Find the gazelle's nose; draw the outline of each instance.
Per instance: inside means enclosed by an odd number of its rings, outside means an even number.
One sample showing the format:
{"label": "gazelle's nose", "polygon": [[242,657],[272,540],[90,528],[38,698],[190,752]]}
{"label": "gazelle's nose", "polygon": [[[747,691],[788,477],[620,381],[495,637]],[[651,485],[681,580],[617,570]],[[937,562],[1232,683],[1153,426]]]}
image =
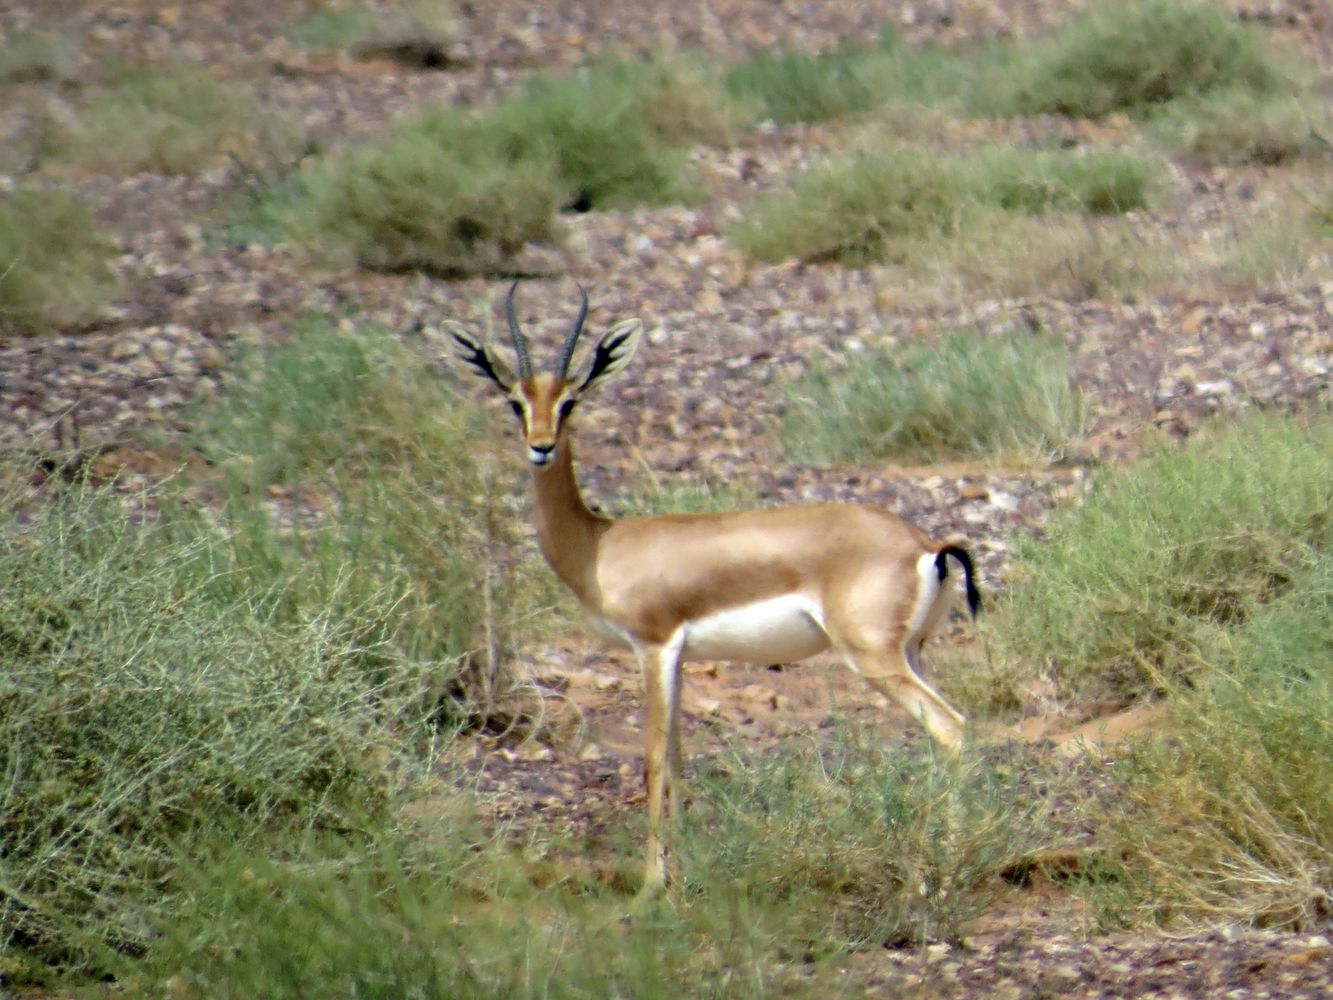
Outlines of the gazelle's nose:
{"label": "gazelle's nose", "polygon": [[528,449],[529,461],[535,466],[544,466],[549,464],[553,460],[555,447],[554,444],[544,444],[540,445],[530,445]]}

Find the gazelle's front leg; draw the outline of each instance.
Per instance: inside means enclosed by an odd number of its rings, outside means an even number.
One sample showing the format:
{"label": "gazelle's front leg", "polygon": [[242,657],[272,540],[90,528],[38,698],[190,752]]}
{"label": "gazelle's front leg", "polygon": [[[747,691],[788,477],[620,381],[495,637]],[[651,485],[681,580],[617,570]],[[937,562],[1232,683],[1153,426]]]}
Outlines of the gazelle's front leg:
{"label": "gazelle's front leg", "polygon": [[651,897],[660,894],[668,882],[668,836],[667,821],[680,815],[681,748],[680,731],[681,673],[680,669],[681,641],[674,641],[663,644],[645,645],[639,652],[644,682],[646,712],[645,729],[645,768],[648,822],[645,875],[640,896]]}

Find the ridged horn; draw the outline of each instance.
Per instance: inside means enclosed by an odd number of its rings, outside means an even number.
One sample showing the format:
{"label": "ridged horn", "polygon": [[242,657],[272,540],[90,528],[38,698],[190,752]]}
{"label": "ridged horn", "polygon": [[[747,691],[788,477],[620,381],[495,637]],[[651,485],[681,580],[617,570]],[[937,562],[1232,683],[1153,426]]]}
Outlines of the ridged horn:
{"label": "ridged horn", "polygon": [[564,379],[567,375],[569,366],[588,311],[588,297],[585,289],[580,285],[581,304],[579,312],[563,344],[557,367],[557,378]]}
{"label": "ridged horn", "polygon": [[532,377],[532,371],[527,340],[520,330],[514,307],[514,297],[519,281],[516,279],[511,286],[506,298],[505,309],[506,318],[514,345],[518,364],[518,374],[520,379],[526,379]]}

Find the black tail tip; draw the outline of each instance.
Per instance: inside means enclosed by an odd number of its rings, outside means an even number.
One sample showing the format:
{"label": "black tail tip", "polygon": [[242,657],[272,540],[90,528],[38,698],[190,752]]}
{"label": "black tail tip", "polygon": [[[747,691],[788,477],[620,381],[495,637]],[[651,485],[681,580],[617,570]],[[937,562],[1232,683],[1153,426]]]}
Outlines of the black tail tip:
{"label": "black tail tip", "polygon": [[949,557],[955,558],[963,568],[966,600],[971,617],[975,620],[981,608],[981,594],[974,581],[975,572],[973,563],[969,553],[958,545],[945,545],[937,553],[935,561],[939,579],[941,583],[947,578],[947,561]]}

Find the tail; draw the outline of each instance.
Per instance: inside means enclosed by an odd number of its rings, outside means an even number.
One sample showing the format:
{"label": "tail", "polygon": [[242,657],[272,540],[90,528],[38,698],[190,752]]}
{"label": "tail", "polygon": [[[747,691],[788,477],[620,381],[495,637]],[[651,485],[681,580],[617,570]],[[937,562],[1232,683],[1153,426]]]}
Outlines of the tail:
{"label": "tail", "polygon": [[974,566],[968,551],[956,545],[948,544],[940,548],[936,554],[935,563],[939,580],[942,584],[948,575],[947,560],[950,556],[956,559],[963,568],[967,605],[974,620],[980,610],[981,595],[974,582]]}

